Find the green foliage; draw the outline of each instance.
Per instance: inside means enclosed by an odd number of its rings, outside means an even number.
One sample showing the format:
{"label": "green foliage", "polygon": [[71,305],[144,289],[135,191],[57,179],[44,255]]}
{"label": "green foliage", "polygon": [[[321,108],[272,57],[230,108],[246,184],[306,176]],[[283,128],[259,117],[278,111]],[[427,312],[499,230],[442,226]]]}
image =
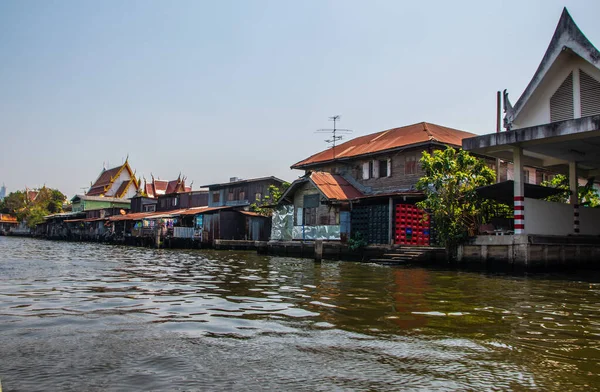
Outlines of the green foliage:
{"label": "green foliage", "polygon": [[[570,193],[569,180],[567,176],[558,173],[551,181],[543,181],[540,185],[564,190],[564,192],[556,195],[551,196],[545,199],[548,201],[565,203],[569,203],[569,195]],[[587,207],[596,207],[600,206],[600,197],[597,192],[593,187],[593,181],[588,181],[586,185],[578,185],[578,193],[580,204]]]}
{"label": "green foliage", "polygon": [[271,216],[273,212],[272,206],[276,205],[290,185],[288,182],[284,182],[280,188],[274,185],[270,185],[268,189],[267,194],[260,200],[255,202],[250,205],[250,211],[258,213],[265,216]]}
{"label": "green foliage", "polygon": [[16,214],[20,210],[26,207],[26,202],[25,193],[21,191],[11,192],[11,193],[5,197],[2,203],[3,205],[3,209],[4,213],[12,214]]}
{"label": "green foliage", "polygon": [[37,190],[37,197],[33,200],[28,200],[26,192],[18,191],[10,193],[3,201],[1,207],[4,212],[15,215],[20,222],[26,220],[28,226],[32,228],[36,225],[43,222],[43,217],[52,214],[62,212],[62,206],[67,197],[59,191],[55,189],[44,187]]}
{"label": "green foliage", "polygon": [[368,244],[366,240],[363,236],[361,232],[357,232],[353,234],[353,235],[348,241],[348,245],[350,250],[353,251],[361,249],[367,246]]}
{"label": "green foliage", "polygon": [[453,256],[457,246],[464,238],[475,233],[484,213],[489,211],[494,207],[494,203],[480,199],[474,190],[479,187],[492,184],[495,180],[495,172],[487,166],[484,161],[472,156],[468,152],[448,147],[444,150],[435,150],[432,155],[424,151],[420,163],[425,174],[417,183],[417,188],[426,194],[426,199],[416,205],[426,210],[431,214],[434,222],[438,239],[446,248],[449,254]]}

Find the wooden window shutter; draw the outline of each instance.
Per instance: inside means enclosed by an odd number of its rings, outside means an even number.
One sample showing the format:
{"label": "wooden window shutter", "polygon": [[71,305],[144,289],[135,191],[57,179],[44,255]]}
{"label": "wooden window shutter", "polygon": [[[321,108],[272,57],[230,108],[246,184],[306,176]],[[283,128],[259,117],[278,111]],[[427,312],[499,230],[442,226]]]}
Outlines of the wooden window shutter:
{"label": "wooden window shutter", "polygon": [[379,178],[379,162],[375,160],[373,162],[372,160],[373,173],[373,177],[375,178]]}
{"label": "wooden window shutter", "polygon": [[362,178],[366,180],[367,179],[369,179],[369,162],[364,162],[362,168]]}
{"label": "wooden window shutter", "polygon": [[551,122],[561,121],[575,118],[574,116],[573,87],[573,73],[572,71],[550,99],[550,106]]}
{"label": "wooden window shutter", "polygon": [[391,168],[392,170],[391,163],[391,159],[387,159],[387,177],[390,177],[391,175]]}
{"label": "wooden window shutter", "polygon": [[582,117],[600,114],[600,82],[580,69],[580,86],[581,108],[581,115]]}

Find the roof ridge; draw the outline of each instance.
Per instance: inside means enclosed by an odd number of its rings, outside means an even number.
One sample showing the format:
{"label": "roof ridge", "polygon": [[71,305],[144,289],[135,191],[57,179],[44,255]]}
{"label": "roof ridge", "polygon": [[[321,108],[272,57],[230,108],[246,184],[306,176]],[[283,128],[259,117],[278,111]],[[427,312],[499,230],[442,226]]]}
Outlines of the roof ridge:
{"label": "roof ridge", "polygon": [[[564,7],[551,39],[535,72],[527,85],[515,104],[506,108],[505,123],[505,127],[509,126],[519,114],[531,97],[553,65],[566,47],[570,49],[578,56],[595,67],[600,69],[600,52],[587,37],[575,22],[565,6]],[[508,94],[505,89],[504,97],[508,101]]]}
{"label": "roof ridge", "polygon": [[428,127],[428,123],[424,122],[420,123],[423,125],[423,129],[427,134],[430,141],[434,140],[438,141],[437,140],[433,135],[429,129]]}

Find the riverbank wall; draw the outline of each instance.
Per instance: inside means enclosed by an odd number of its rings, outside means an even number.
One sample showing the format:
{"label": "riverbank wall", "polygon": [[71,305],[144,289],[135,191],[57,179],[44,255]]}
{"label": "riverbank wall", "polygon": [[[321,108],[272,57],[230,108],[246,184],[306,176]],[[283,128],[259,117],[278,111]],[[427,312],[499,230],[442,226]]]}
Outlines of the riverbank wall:
{"label": "riverbank wall", "polygon": [[517,235],[495,236],[488,235],[475,237],[459,247],[457,261],[459,266],[520,271],[545,272],[560,270],[574,271],[578,269],[600,269],[600,236],[551,236],[529,235]]}

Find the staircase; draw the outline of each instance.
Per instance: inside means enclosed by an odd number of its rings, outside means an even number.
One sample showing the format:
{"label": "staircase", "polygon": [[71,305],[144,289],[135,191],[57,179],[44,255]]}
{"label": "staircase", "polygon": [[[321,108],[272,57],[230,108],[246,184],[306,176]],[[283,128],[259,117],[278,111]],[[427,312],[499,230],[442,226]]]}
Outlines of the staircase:
{"label": "staircase", "polygon": [[378,258],[370,259],[370,262],[377,263],[388,264],[409,265],[429,264],[445,259],[445,250],[443,247],[421,246],[403,246],[389,251],[389,252]]}

